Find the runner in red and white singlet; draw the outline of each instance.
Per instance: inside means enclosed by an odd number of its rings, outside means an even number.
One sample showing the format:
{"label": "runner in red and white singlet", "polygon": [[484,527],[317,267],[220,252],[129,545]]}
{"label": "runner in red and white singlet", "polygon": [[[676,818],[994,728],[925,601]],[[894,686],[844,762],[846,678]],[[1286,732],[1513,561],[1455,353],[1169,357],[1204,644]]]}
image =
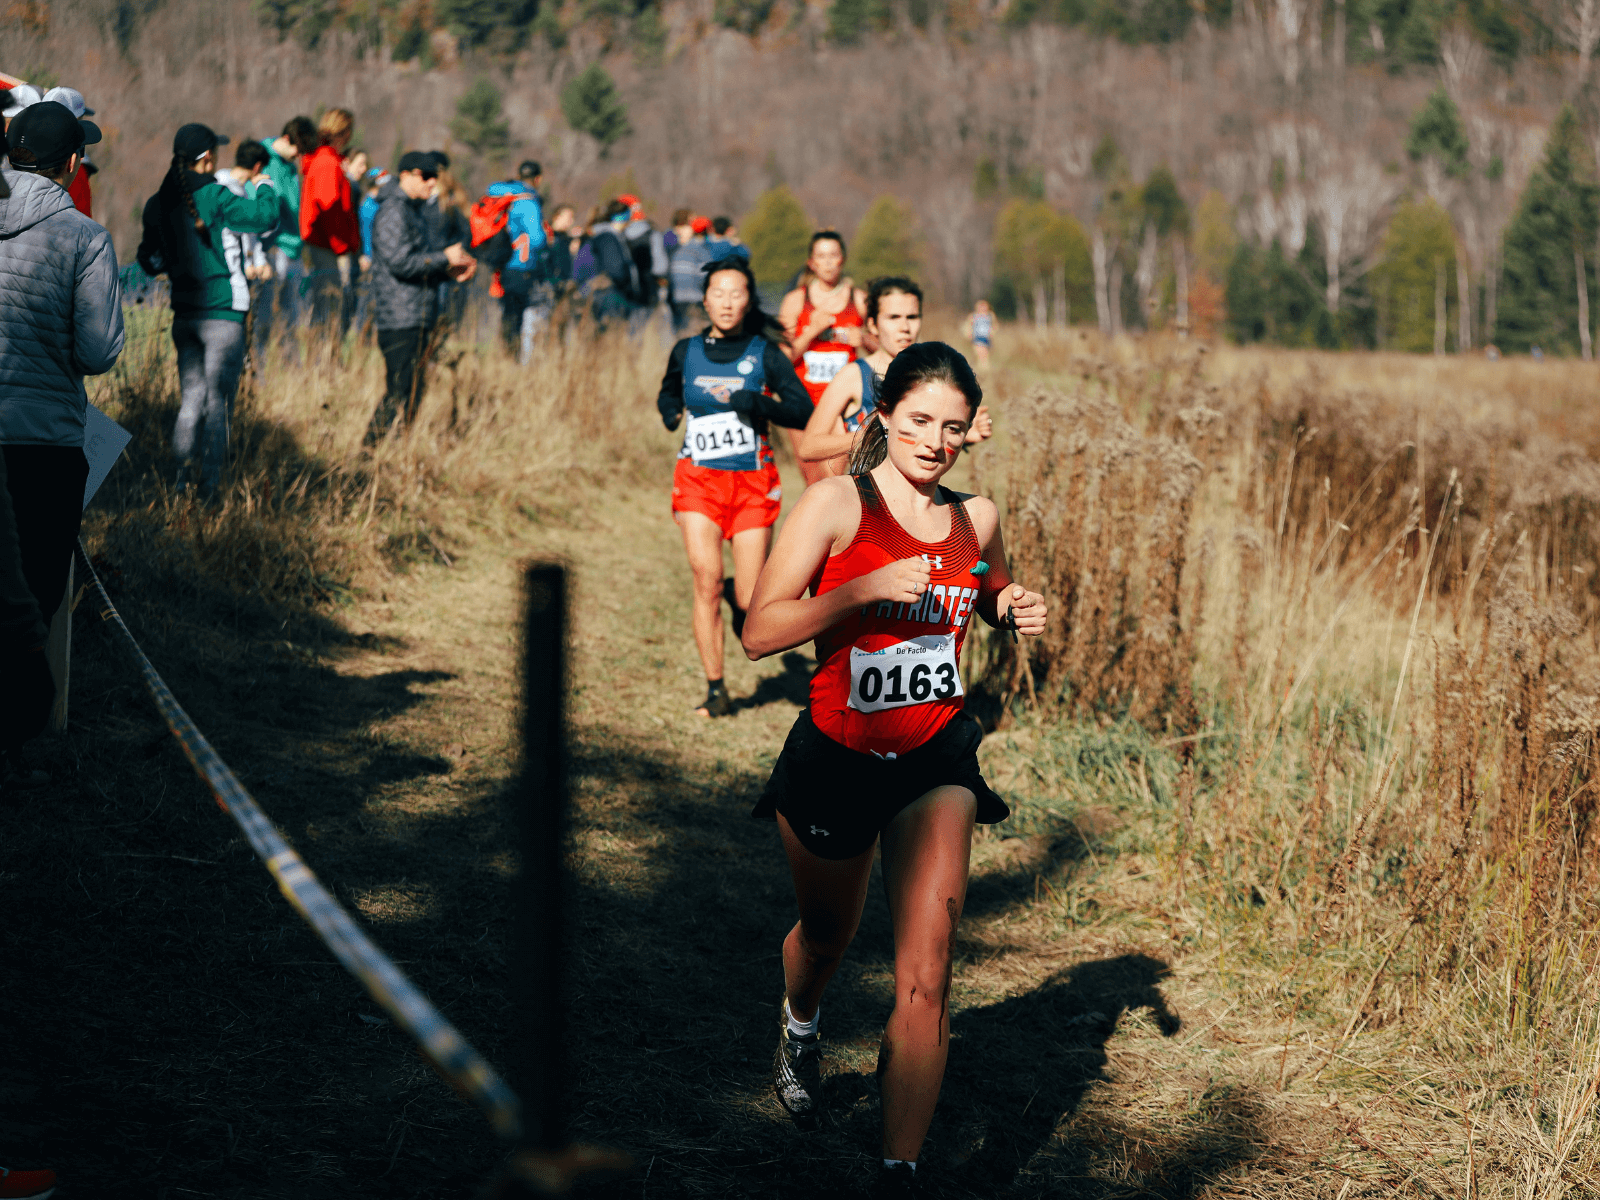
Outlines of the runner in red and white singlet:
{"label": "runner in red and white singlet", "polygon": [[935,543],[920,542],[903,529],[886,506],[871,473],[853,476],[860,506],[859,526],[848,548],[828,558],[809,587],[818,596],[898,561],[921,558],[929,567],[925,589],[916,603],[879,602],[851,613],[816,636],[817,669],[810,683],[810,715],[818,731],[839,744],[887,759],[898,757],[927,742],[961,711],[964,699],[958,660],[983,577],[971,573],[982,554],[966,507],[957,494],[941,489],[951,515],[949,536]]}
{"label": "runner in red and white singlet", "polygon": [[[796,451],[801,463],[818,463],[824,476],[844,474],[855,437],[874,409],[879,383],[890,362],[902,350],[918,340],[922,322],[922,291],[915,281],[903,276],[882,276],[871,280],[866,299],[866,334],[877,346],[870,354],[858,354],[852,366],[835,376],[816,403]],[[968,446],[976,445],[992,435],[993,423],[986,407],[981,405],[965,439]]]}
{"label": "runner in red and white singlet", "polygon": [[858,926],[879,841],[895,939],[895,1005],[884,1032],[878,1067],[882,1085],[884,1186],[892,1190],[914,1180],[918,1155],[932,1118],[948,1055],[952,948],[965,895],[973,824],[1003,821],[1010,811],[983,779],[976,754],[982,730],[964,711],[959,658],[972,613],[1033,637],[1045,630],[1044,598],[1011,581],[994,502],[940,486],[963,447],[983,394],[965,358],[944,343],[909,345],[890,363],[846,475],[811,486],[793,510],[756,585],[742,641],[751,658],[767,657],[815,639],[818,662],[808,708],[797,718],[754,815],[777,818],[801,914],[783,945],[785,1000],[773,1081],[780,1100],[802,1126],[814,1125],[821,1112],[819,1002]]}
{"label": "runner in red and white singlet", "polygon": [[[789,340],[788,353],[814,405],[819,400],[830,382],[864,351],[866,295],[843,274],[847,251],[841,234],[826,229],[813,235],[805,269],[796,288],[783,297],[778,316]],[[800,461],[800,468],[807,487],[825,474],[818,464]],[[790,440],[798,455],[799,435],[791,432]]]}

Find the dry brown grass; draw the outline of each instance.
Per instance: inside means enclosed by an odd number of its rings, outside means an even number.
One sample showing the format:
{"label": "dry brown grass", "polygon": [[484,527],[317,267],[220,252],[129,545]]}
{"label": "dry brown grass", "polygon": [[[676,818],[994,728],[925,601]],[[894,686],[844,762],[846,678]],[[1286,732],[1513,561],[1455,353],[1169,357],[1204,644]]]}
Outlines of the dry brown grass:
{"label": "dry brown grass", "polygon": [[[1433,1180],[1448,1193],[1542,1195],[1594,1188],[1597,990],[1595,812],[1595,469],[1588,451],[1600,422],[1577,407],[1593,369],[1554,363],[1536,390],[1533,365],[1221,354],[1213,363],[1178,343],[1104,347],[1082,336],[1053,342],[1032,336],[1006,367],[1023,377],[1057,367],[1058,382],[1008,405],[1012,442],[998,487],[1016,557],[1045,581],[1064,627],[1031,649],[1043,730],[1061,757],[1084,759],[1084,746],[1061,743],[1057,714],[1087,710],[1119,733],[1095,754],[1137,762],[1141,792],[1125,809],[1139,814],[1113,843],[1142,851],[1162,887],[1140,903],[1228,960],[1252,963],[1247,993],[1282,1020],[1274,1089],[1292,1094],[1367,1068],[1378,1044],[1433,1057],[1429,1097],[1448,1095],[1470,1133]],[[1164,795],[1145,785],[1145,771],[1168,778]]]}
{"label": "dry brown grass", "polygon": [[[1344,359],[1007,332],[987,385],[1003,434],[971,467],[1002,504],[1015,563],[1049,593],[1059,622],[1022,665],[1006,640],[974,637],[974,704],[999,724],[982,753],[1015,818],[979,837],[952,1001],[956,1053],[926,1159],[955,1196],[1584,1196],[1598,1193],[1594,813],[1595,625],[1589,601],[1588,445],[1600,445],[1576,366]],[[838,1195],[870,1164],[876,1118],[872,1057],[893,966],[886,915],[876,902],[827,1003],[836,1120],[811,1142],[795,1141],[764,1081],[789,893],[771,828],[743,819],[806,686],[807,658],[729,666],[740,717],[708,726],[687,715],[697,687],[682,551],[664,508],[671,447],[650,406],[662,354],[658,342],[577,344],[521,374],[493,354],[446,360],[416,430],[364,456],[358,445],[382,372],[369,348],[275,372],[241,402],[235,475],[215,506],[172,496],[164,441],[176,401],[158,330],[99,392],[136,439],[87,525],[129,621],[198,719],[314,865],[492,1058],[507,1054],[507,782],[513,769],[512,560],[534,551],[574,562],[575,1125],[584,1137],[625,1144],[648,1171],[597,1196]],[[214,1196],[463,1196],[496,1154],[475,1116],[425,1076],[298,928],[194,786],[88,614],[81,612],[75,730],[51,750],[70,769],[38,810],[6,810],[14,961],[51,963],[49,985],[22,1005],[13,1071],[45,1098],[3,1106],[14,1140],[103,1188],[164,1172]]]}

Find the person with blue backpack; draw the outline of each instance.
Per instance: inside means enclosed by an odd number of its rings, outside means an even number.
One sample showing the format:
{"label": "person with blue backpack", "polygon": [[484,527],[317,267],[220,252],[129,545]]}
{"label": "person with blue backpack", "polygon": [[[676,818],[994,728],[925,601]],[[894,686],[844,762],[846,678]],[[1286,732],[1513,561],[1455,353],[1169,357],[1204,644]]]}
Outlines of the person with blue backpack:
{"label": "person with blue backpack", "polygon": [[525,365],[531,357],[534,338],[548,316],[554,300],[546,266],[547,238],[538,188],[543,178],[540,163],[528,159],[519,166],[517,179],[491,184],[481,205],[505,211],[504,233],[509,255],[497,268],[501,290],[502,334],[508,349]]}
{"label": "person with blue backpack", "polygon": [[[724,638],[721,604],[726,597],[732,607],[735,638],[742,634],[744,615],[768,551],[781,506],[781,484],[768,438],[769,422],[792,428],[804,427],[812,404],[782,347],[782,327],[761,311],[755,280],[744,247],[727,246],[723,256],[705,265],[702,297],[711,324],[700,334],[679,340],[673,348],[656,403],[666,429],[676,431],[687,412],[688,423],[675,468],[672,493],[673,517],[680,527],[693,578],[693,631],[708,684],[707,699],[694,710],[706,717],[730,716],[734,709],[723,680]],[[722,542],[731,541],[734,579],[724,580]]]}

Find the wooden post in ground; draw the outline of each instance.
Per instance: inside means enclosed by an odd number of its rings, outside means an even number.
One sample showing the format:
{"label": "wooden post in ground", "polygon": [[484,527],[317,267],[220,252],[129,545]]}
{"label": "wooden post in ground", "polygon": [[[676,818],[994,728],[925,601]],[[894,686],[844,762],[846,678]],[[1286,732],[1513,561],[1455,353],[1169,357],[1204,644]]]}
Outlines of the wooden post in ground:
{"label": "wooden post in ground", "polygon": [[538,562],[527,569],[524,582],[522,824],[522,854],[514,981],[524,1034],[518,1084],[522,1099],[526,1143],[532,1149],[556,1154],[567,1146],[564,976],[564,884],[563,841],[567,809],[564,710],[567,609],[567,575],[562,565]]}
{"label": "wooden post in ground", "polygon": [[46,647],[47,660],[56,685],[56,699],[49,718],[49,730],[56,732],[65,732],[67,723],[71,646],[71,619],[75,588],[75,556],[69,563],[69,571],[61,603],[51,619]]}

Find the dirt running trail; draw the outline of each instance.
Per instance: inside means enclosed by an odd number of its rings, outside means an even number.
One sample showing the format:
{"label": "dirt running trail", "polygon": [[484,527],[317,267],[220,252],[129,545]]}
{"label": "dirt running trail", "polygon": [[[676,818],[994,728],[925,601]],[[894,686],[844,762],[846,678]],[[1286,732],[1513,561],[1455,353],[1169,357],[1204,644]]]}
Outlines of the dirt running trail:
{"label": "dirt running trail", "polygon": [[[438,680],[380,733],[402,741],[439,740],[455,769],[431,788],[412,786],[397,806],[419,816],[466,793],[499,791],[510,775],[519,560],[527,554],[562,558],[574,568],[571,677],[576,850],[574,1066],[580,1134],[637,1152],[648,1195],[837,1195],[867,1178],[876,1153],[875,1043],[892,997],[892,945],[879,883],[861,933],[825,1004],[834,1113],[822,1134],[798,1138],[771,1097],[768,1070],[781,983],[778,948],[794,912],[775,827],[747,816],[805,694],[812,661],[809,651],[749,664],[730,637],[726,676],[740,711],[732,720],[706,721],[690,712],[704,688],[690,633],[689,580],[677,529],[657,488],[613,493],[606,508],[533,529],[523,545],[471,548],[452,569],[425,566],[407,583],[402,603],[366,614],[383,649],[346,661],[342,673],[413,671]],[[994,836],[979,842],[953,997],[955,1049],[944,1101],[925,1157],[955,1195],[1128,1194],[1127,1169],[1170,1194],[1187,1194],[1265,1152],[1264,1111],[1242,1094],[1212,1094],[1216,1043],[1181,1054],[1166,929],[1136,940],[1090,932],[1065,942],[1030,909],[1049,858],[1034,841]],[[1211,1110],[1190,1130],[1162,1120],[1167,1104]],[[1108,1105],[1092,1104],[1092,1086],[1120,1079],[1130,1088]],[[637,1196],[638,1179],[599,1188],[600,1195]],[[1160,1096],[1135,1082],[1164,1072]]]}
{"label": "dirt running trail", "polygon": [[[797,1136],[772,1097],[768,1073],[781,990],[779,945],[795,914],[774,825],[747,817],[805,694],[812,659],[800,651],[752,665],[729,644],[727,677],[738,715],[712,723],[691,714],[704,686],[690,631],[688,571],[663,488],[619,487],[503,541],[485,535],[394,581],[379,598],[300,625],[222,616],[164,619],[159,600],[128,598],[130,624],[205,732],[314,869],[491,1062],[509,1063],[517,1018],[507,1000],[519,562],[550,555],[572,563],[573,899],[571,1021],[574,1136],[630,1149],[640,1172],[589,1193],[616,1198],[846,1195],[868,1178],[877,1152],[876,1042],[892,998],[892,942],[880,884],[824,1006],[831,1116],[818,1134]],[[7,845],[5,951],[29,984],[7,989],[12,1038],[0,1063],[0,1163],[55,1165],[67,1195],[238,1200],[471,1196],[501,1153],[477,1113],[455,1098],[301,924],[176,751],[128,666],[84,605],[77,619],[73,731],[46,745],[60,776],[51,790],[0,808]],[[1109,920],[1076,867],[1138,880],[1142,865],[1109,861],[1087,841],[1007,837],[1005,830],[979,838],[952,992],[952,1063],[924,1160],[951,1196],[1189,1196],[1226,1177],[1290,1187],[1282,1122],[1239,1069],[1266,1053],[1215,1024],[1198,955],[1185,962],[1158,907]],[[981,753],[1000,791],[1030,765],[1026,730],[990,736]]]}

